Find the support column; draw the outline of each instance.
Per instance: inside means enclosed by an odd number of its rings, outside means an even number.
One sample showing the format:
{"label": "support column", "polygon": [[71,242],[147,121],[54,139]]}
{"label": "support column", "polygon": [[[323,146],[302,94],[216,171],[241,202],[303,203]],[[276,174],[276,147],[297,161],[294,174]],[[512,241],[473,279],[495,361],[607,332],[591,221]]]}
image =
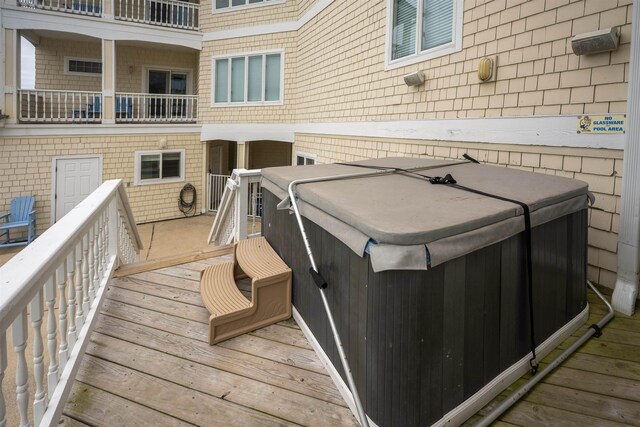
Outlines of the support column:
{"label": "support column", "polygon": [[102,95],[103,99],[102,114],[102,124],[115,124],[115,97],[116,63],[116,46],[114,40],[102,39],[102,62],[103,66],[102,75]]}
{"label": "support column", "polygon": [[207,141],[202,141],[202,178],[201,187],[205,193],[206,197],[200,199],[202,200],[201,205],[201,213],[203,214],[207,213],[208,208],[210,204],[211,193],[211,189],[209,186],[208,163],[209,163],[208,153],[208,149],[209,145]]}
{"label": "support column", "polygon": [[630,73],[628,87],[628,94],[625,142],[623,164],[623,169],[620,224],[618,239],[617,264],[618,265],[617,278],[612,299],[614,309],[627,315],[633,315],[638,291],[640,264],[639,252],[640,242],[640,32],[637,27],[640,23],[640,0],[633,0],[632,33],[630,60]]}
{"label": "support column", "polygon": [[237,169],[243,168],[247,169],[249,165],[248,166],[249,154],[249,146],[248,141],[237,141],[237,145],[236,166]]}
{"label": "support column", "polygon": [[4,85],[4,104],[1,111],[8,116],[7,123],[17,123],[19,114],[18,99],[18,89],[20,88],[21,60],[20,62],[21,54],[20,35],[18,30],[12,29],[4,29]]}
{"label": "support column", "polygon": [[102,0],[101,4],[103,8],[102,14],[102,18],[105,19],[109,19],[113,20],[114,18],[114,13],[115,9],[114,0]]}

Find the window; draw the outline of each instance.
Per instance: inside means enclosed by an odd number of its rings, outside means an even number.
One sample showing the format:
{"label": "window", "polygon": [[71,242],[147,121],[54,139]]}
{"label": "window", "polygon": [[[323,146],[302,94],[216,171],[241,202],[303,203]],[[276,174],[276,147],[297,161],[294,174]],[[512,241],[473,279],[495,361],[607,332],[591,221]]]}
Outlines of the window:
{"label": "window", "polygon": [[317,156],[315,154],[299,152],[296,152],[296,166],[309,165],[313,165],[315,164],[315,160]]}
{"label": "window", "polygon": [[184,175],[185,153],[184,149],[179,150],[141,151],[135,153],[136,158],[135,169],[135,177],[134,182],[136,185],[158,183],[184,181]]}
{"label": "window", "polygon": [[65,74],[72,74],[91,75],[100,76],[102,73],[102,61],[94,59],[66,58],[65,58]]}
{"label": "window", "polygon": [[213,84],[214,90],[213,105],[256,104],[282,103],[283,94],[283,52],[276,53],[265,53],[213,59]]}
{"label": "window", "polygon": [[390,11],[387,46],[387,67],[392,68],[409,64],[461,50],[462,26],[462,0],[388,0],[392,7]]}
{"label": "window", "polygon": [[245,8],[257,6],[265,6],[271,4],[275,4],[282,3],[286,0],[214,0],[213,2],[214,12],[232,11],[241,8]]}

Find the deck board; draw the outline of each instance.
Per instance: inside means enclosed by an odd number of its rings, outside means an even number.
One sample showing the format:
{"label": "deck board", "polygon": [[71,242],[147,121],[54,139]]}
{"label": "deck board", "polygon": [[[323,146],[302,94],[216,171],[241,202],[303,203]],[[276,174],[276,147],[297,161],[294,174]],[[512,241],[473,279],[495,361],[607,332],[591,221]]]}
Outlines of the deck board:
{"label": "deck board", "polygon": [[[208,346],[208,313],[202,305],[199,293],[199,271],[208,265],[229,261],[231,256],[225,255],[181,265],[166,266],[153,270],[138,271],[113,279],[108,286],[100,314],[63,416],[61,425],[74,426],[152,425],[165,426],[212,425],[210,420],[216,420],[216,425],[289,425],[356,426],[357,422],[293,318],[237,337],[214,346]],[[603,337],[592,339],[497,421],[494,425],[507,427],[524,426],[640,425],[640,314],[631,317],[618,315],[605,327]],[[590,293],[590,320],[542,361],[542,367],[571,344],[589,326],[605,314],[607,308]],[[510,387],[465,424],[471,425],[525,381],[525,376]]]}
{"label": "deck board", "polygon": [[216,346],[208,346],[208,313],[202,305],[199,292],[199,271],[206,266],[229,260],[228,255],[177,266],[164,266],[156,270],[138,272],[112,279],[106,291],[100,314],[64,413],[64,420],[68,425],[119,426],[156,425],[211,425],[213,419],[216,425],[277,425],[356,426],[357,422],[324,368],[295,322],[291,319],[227,341]]}
{"label": "deck board", "polygon": [[[603,328],[603,336],[590,340],[537,385],[520,401],[501,417],[500,421],[522,426],[551,425],[581,426],[586,425],[631,425],[640,426],[640,312],[632,316],[616,314],[612,321]],[[606,307],[593,293],[589,292],[590,315],[587,322],[542,361],[541,368],[545,366],[573,343],[590,325],[599,321],[606,313]],[[511,386],[465,424],[472,425],[524,382],[529,376],[525,376]]]}

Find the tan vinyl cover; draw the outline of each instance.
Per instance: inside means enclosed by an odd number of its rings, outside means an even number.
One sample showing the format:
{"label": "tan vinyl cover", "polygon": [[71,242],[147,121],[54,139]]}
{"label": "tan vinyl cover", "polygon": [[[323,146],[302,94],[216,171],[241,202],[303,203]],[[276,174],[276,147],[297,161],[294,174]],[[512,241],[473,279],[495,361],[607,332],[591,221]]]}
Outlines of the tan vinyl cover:
{"label": "tan vinyl cover", "polygon": [[[434,185],[418,177],[353,166],[331,164],[314,166],[269,168],[263,170],[264,187],[282,199],[286,199],[288,184],[294,180],[355,174],[378,174],[373,176],[330,179],[321,182],[303,183],[295,187],[302,214],[326,229],[360,255],[364,253],[367,242],[374,241],[369,247],[374,271],[394,269],[424,269],[493,244],[524,230],[523,209],[519,205],[443,185]],[[432,176],[452,175],[460,185],[525,203],[531,208],[532,227],[587,207],[587,184],[581,181],[506,168],[463,162],[407,158],[388,158],[363,161],[356,164],[378,167],[394,167],[413,170],[421,175]]]}

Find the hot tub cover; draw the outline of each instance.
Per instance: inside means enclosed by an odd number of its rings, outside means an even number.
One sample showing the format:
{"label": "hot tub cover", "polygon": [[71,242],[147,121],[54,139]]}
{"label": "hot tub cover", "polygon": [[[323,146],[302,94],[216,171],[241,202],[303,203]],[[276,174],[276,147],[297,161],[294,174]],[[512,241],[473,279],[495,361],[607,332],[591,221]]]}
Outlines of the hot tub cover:
{"label": "hot tub cover", "polygon": [[[280,167],[263,169],[263,187],[281,199],[280,208],[289,208],[288,187],[293,180],[323,178],[327,180],[299,184],[294,187],[301,214],[330,232],[360,256],[369,251],[374,271],[397,269],[423,270],[506,239],[524,230],[523,208],[519,205],[444,185],[435,185],[411,175],[372,168],[399,168],[434,177],[451,174],[459,185],[525,203],[530,207],[532,227],[586,208],[589,196],[587,183],[580,181],[561,177],[468,162],[410,158],[386,158],[355,162],[348,164],[333,164],[299,167]],[[330,178],[354,174],[361,175],[348,178]]]}

